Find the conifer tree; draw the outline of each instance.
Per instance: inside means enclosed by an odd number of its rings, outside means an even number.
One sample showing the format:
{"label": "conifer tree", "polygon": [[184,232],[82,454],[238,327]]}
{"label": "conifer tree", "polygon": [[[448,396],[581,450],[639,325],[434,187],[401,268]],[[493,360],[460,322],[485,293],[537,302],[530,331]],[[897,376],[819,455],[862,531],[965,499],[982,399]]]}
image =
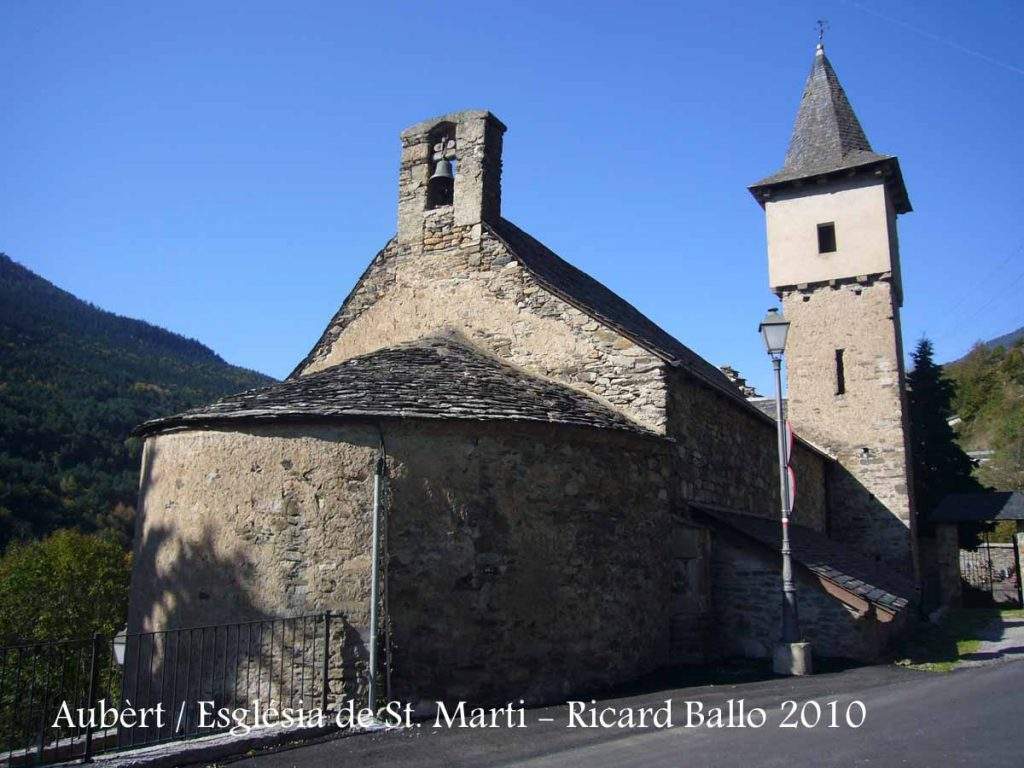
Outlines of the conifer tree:
{"label": "conifer tree", "polygon": [[913,370],[908,374],[911,452],[916,509],[924,521],[942,498],[951,493],[978,491],[983,489],[972,474],[974,463],[955,441],[955,432],[947,421],[952,414],[952,403],[955,394],[953,384],[944,375],[941,367],[934,362],[932,344],[927,338],[921,338],[913,354]]}

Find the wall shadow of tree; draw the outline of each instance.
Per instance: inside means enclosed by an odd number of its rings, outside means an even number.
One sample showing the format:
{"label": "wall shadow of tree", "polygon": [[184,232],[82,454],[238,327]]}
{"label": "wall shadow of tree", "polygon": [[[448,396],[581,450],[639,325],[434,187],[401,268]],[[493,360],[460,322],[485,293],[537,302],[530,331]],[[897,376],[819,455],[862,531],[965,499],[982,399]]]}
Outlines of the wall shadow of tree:
{"label": "wall shadow of tree", "polygon": [[[201,731],[200,702],[211,702],[211,708],[247,709],[251,723],[256,702],[265,713],[269,707],[320,708],[324,700],[324,660],[327,655],[328,706],[358,690],[358,663],[367,655],[360,635],[340,613],[332,613],[328,624],[322,609],[291,617],[268,613],[260,599],[258,567],[240,549],[225,545],[223,528],[219,532],[207,523],[186,537],[171,524],[146,525],[144,504],[139,506],[128,636],[121,697],[136,707],[163,705],[166,715],[163,728],[124,728],[117,739],[120,747],[192,735]],[[143,468],[142,487],[147,485],[154,457],[150,455]]]}

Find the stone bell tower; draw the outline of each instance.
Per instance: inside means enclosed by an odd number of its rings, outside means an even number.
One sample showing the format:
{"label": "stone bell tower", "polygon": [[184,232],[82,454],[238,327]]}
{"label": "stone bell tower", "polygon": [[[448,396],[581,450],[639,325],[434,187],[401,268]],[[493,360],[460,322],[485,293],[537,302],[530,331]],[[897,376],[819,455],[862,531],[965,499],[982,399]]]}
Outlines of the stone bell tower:
{"label": "stone bell tower", "polygon": [[398,240],[401,245],[414,246],[425,242],[429,244],[439,237],[449,245],[480,241],[482,221],[497,222],[500,216],[502,138],[506,127],[488,111],[469,110],[448,114],[415,124],[401,133],[402,153],[399,182]]}
{"label": "stone bell tower", "polygon": [[783,169],[749,187],[766,214],[770,287],[782,301],[784,314],[791,322],[787,352],[789,417],[796,433],[830,451],[839,463],[829,480],[831,536],[910,574],[916,574],[915,525],[911,488],[900,315],[902,296],[896,216],[912,210],[896,157],[873,151],[820,42],[804,89]]}

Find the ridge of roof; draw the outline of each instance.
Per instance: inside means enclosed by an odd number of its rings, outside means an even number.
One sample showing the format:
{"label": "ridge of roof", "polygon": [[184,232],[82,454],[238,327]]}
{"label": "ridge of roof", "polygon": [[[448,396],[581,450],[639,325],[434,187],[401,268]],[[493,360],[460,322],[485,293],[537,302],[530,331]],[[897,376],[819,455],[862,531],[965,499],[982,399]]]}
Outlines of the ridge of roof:
{"label": "ridge of roof", "polygon": [[[505,244],[517,260],[549,292],[659,357],[673,367],[685,371],[774,428],[775,422],[774,413],[768,413],[749,401],[735,384],[718,368],[690,349],[644,315],[637,309],[594,278],[563,259],[535,238],[505,219],[501,219],[499,231],[487,224],[489,230]],[[836,459],[830,453],[797,435],[798,442],[828,460]]]}
{"label": "ridge of roof", "polygon": [[[774,415],[764,412],[748,401],[736,385],[718,368],[691,350],[624,299],[591,276],[563,259],[538,240],[503,217],[497,224],[484,223],[486,230],[504,244],[510,253],[545,290],[609,328],[624,336],[677,369],[684,370],[705,385],[725,396],[768,424],[774,424]],[[392,237],[365,269],[317,341],[285,381],[296,380],[326,342],[345,309],[373,268],[374,264],[393,242]],[[806,447],[830,460],[835,457],[798,437]]]}
{"label": "ridge of roof", "polygon": [[746,398],[721,370],[690,349],[605,285],[563,259],[538,240],[503,217],[497,224],[488,224],[488,229],[506,245],[518,262],[548,291],[604,325],[619,333],[673,366],[685,369],[735,401],[746,403]]}
{"label": "ridge of roof", "polygon": [[623,431],[650,436],[656,435],[593,397],[570,387],[529,374],[472,346],[466,341],[451,335],[426,337],[360,355],[314,373],[223,398],[213,404],[144,423],[132,434],[145,435],[166,430],[225,421],[271,421],[319,418],[387,417],[391,418],[537,422]]}
{"label": "ridge of roof", "polygon": [[[789,527],[792,556],[799,563],[816,575],[861,598],[892,613],[906,609],[917,590],[912,581],[902,574],[877,562],[846,545],[833,541],[823,534],[808,527],[791,523]],[[774,552],[781,551],[781,527],[777,520],[737,513],[712,506],[699,504],[694,506],[700,513]]]}

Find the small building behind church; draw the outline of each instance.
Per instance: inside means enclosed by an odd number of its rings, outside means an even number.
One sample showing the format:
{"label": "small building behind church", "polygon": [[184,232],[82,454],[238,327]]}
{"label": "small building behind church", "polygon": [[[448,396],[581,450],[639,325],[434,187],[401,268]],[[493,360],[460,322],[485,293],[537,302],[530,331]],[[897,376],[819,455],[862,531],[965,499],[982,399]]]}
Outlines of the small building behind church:
{"label": "small building behind church", "polygon": [[[616,294],[505,218],[500,184],[505,125],[489,111],[463,111],[423,121],[401,132],[397,232],[372,259],[319,338],[286,381],[139,427],[145,437],[130,616],[130,632],[332,611],[338,618],[337,691],[359,696],[364,686],[370,617],[371,535],[375,475],[382,474],[381,620],[390,696],[404,700],[549,701],[600,689],[667,666],[706,663],[729,656],[769,657],[780,635],[781,610],[776,425],[735,382]],[[788,413],[798,436],[791,461],[800,485],[792,525],[801,624],[817,655],[873,661],[907,625],[917,595],[913,505],[909,490],[899,313],[902,297],[895,218],[911,209],[896,157],[873,151],[822,48],[818,47],[783,168],[750,188],[767,218],[770,286],[790,320]]]}

